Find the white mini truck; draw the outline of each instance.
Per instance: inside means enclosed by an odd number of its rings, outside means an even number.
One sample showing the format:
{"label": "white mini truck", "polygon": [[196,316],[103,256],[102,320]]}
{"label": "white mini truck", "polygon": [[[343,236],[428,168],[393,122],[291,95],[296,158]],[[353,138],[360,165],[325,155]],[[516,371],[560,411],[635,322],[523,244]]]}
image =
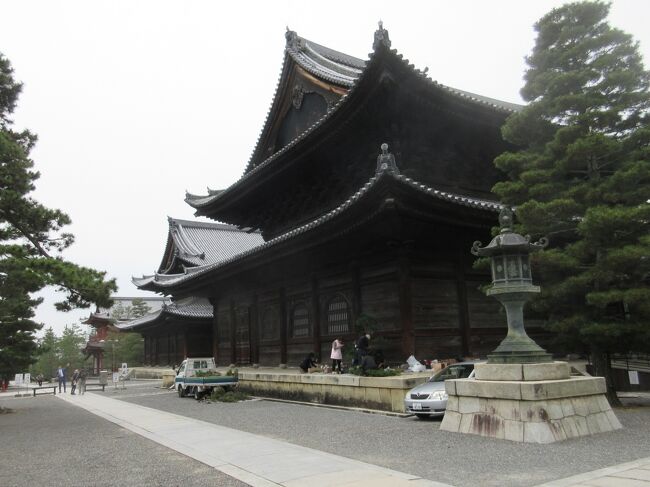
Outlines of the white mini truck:
{"label": "white mini truck", "polygon": [[178,393],[179,397],[192,396],[198,400],[204,396],[210,394],[215,387],[220,387],[229,388],[237,385],[238,381],[237,375],[222,375],[216,371],[215,361],[213,357],[200,357],[196,358],[188,358],[183,361],[177,371],[175,382],[175,386]]}

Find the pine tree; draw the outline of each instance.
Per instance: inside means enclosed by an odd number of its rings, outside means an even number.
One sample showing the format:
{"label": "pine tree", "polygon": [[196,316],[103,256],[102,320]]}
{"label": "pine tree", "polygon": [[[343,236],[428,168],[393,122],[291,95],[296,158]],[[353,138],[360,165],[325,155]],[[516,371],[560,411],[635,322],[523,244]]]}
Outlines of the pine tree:
{"label": "pine tree", "polygon": [[73,324],[65,327],[60,338],[57,341],[57,352],[60,363],[67,367],[69,375],[74,369],[84,367],[85,358],[82,349],[86,342],[87,338],[80,326],[76,324]]}
{"label": "pine tree", "polygon": [[23,372],[36,360],[37,345],[34,334],[41,326],[33,321],[34,308],[40,303],[40,299],[33,299],[31,295],[47,286],[54,286],[63,293],[64,299],[56,305],[57,309],[65,311],[80,307],[87,307],[92,303],[106,307],[111,304],[110,293],[116,289],[114,280],[104,281],[105,273],[82,267],[65,260],[60,254],[73,243],[73,236],[61,230],[70,223],[70,218],[60,210],[50,209],[37,202],[30,194],[34,189],[40,174],[33,169],[34,163],[28,156],[36,141],[36,136],[26,130],[18,132],[12,129],[11,115],[16,105],[22,86],[14,80],[11,66],[8,60],[0,53],[0,378],[9,378],[16,372]]}
{"label": "pine tree", "polygon": [[53,377],[59,364],[60,360],[58,352],[58,339],[53,331],[52,327],[47,328],[43,337],[38,342],[38,359],[32,368],[32,377],[41,374],[48,380]]}
{"label": "pine tree", "polygon": [[610,358],[612,353],[647,352],[650,348],[650,130],[648,120],[650,75],[644,68],[637,44],[630,36],[606,22],[610,5],[598,2],[581,2],[564,5],[551,11],[536,24],[537,40],[531,55],[527,59],[528,68],[521,94],[529,105],[509,118],[502,131],[505,139],[520,147],[520,151],[504,153],[495,160],[496,165],[510,176],[510,181],[498,183],[493,190],[505,204],[515,205],[521,233],[549,237],[552,248],[535,256],[543,291],[534,306],[548,316],[552,328],[566,347],[582,347],[591,353],[598,374],[607,377],[610,402],[617,402],[611,379]]}

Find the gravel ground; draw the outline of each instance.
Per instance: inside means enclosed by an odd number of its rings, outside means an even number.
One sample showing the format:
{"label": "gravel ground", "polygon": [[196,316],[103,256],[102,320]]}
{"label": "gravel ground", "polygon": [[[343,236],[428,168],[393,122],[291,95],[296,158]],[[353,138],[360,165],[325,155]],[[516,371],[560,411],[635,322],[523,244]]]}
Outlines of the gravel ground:
{"label": "gravel ground", "polygon": [[198,402],[190,398],[181,399],[173,392],[164,393],[149,383],[110,395],[114,398],[309,447],[462,487],[475,485],[524,487],[650,456],[650,407],[617,408],[616,413],[625,428],[616,432],[549,445],[522,444],[439,431],[440,420],[423,421],[413,417],[404,418],[259,400],[231,404]]}
{"label": "gravel ground", "polygon": [[61,486],[71,487],[104,486],[146,487],[155,486],[216,486],[243,487],[247,485],[201,463],[166,448],[81,409],[50,396],[39,396],[35,398],[0,399],[0,407],[9,407],[16,412],[9,414],[0,414],[0,456],[2,460],[0,471],[0,484],[4,487]]}

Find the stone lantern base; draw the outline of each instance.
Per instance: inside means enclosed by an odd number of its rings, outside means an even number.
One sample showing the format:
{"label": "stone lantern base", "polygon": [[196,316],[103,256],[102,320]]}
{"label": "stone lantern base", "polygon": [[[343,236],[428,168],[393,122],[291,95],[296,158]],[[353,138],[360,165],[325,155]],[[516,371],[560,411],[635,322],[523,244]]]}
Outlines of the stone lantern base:
{"label": "stone lantern base", "polygon": [[475,364],[475,379],[448,380],[444,383],[449,396],[446,412],[440,430],[471,434],[526,443],[551,443],[568,439],[616,430],[622,427],[605,397],[606,388],[604,379],[600,377],[571,377],[568,362],[553,362],[533,364]]}

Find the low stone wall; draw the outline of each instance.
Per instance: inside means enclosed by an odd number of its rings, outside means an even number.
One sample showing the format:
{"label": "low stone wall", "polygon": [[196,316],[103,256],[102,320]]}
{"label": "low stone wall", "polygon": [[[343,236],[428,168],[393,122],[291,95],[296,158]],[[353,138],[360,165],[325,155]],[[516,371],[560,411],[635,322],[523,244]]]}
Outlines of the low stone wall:
{"label": "low stone wall", "polygon": [[239,370],[239,389],[252,395],[323,404],[339,405],[404,413],[404,396],[412,388],[428,379],[430,373],[378,378],[331,374],[305,374],[266,372],[253,372]]}
{"label": "low stone wall", "polygon": [[134,379],[162,379],[164,375],[170,373],[176,375],[172,368],[166,367],[134,367],[130,369],[129,378]]}

